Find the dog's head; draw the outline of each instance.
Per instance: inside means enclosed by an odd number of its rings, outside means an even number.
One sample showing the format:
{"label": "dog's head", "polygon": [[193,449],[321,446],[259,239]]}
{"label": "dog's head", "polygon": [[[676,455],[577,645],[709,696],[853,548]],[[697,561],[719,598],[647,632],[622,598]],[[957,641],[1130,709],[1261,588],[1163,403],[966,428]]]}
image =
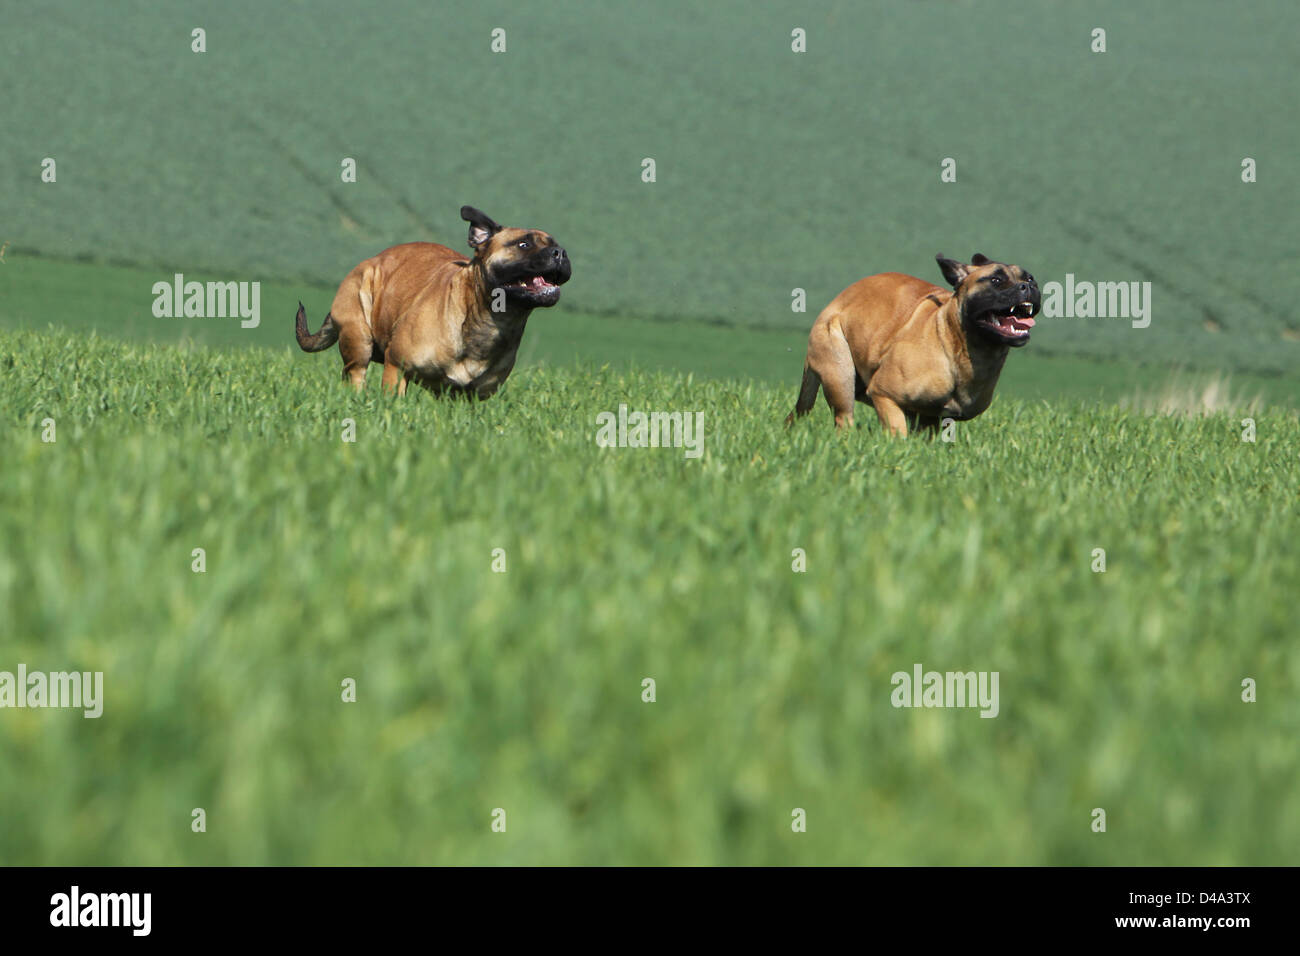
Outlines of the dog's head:
{"label": "dog's head", "polygon": [[461,217],[470,224],[468,241],[481,265],[489,287],[503,289],[509,299],[527,307],[546,307],[555,305],[560,296],[560,286],[570,279],[571,267],[566,251],[548,234],[539,230],[503,227],[474,207],[462,206]]}
{"label": "dog's head", "polygon": [[999,343],[1019,347],[1027,343],[1041,307],[1041,294],[1037,283],[1032,275],[1018,266],[992,261],[977,252],[968,265],[948,259],[939,254],[936,258],[943,275],[956,291],[962,321],[967,330]]}

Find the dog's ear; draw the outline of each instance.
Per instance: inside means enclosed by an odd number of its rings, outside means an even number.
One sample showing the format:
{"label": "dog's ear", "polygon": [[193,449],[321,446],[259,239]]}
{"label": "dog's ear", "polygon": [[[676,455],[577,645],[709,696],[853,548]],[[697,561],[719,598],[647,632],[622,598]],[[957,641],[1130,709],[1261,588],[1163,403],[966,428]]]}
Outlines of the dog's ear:
{"label": "dog's ear", "polygon": [[971,259],[971,264],[975,266],[981,266],[987,264],[992,261],[980,253],[975,253]]}
{"label": "dog's ear", "polygon": [[462,219],[470,223],[468,238],[468,244],[476,250],[490,239],[497,232],[504,228],[479,210],[471,206],[461,206],[460,212]]}
{"label": "dog's ear", "polygon": [[945,278],[954,289],[959,286],[962,280],[969,274],[970,266],[944,257],[942,254],[937,254],[936,260]]}

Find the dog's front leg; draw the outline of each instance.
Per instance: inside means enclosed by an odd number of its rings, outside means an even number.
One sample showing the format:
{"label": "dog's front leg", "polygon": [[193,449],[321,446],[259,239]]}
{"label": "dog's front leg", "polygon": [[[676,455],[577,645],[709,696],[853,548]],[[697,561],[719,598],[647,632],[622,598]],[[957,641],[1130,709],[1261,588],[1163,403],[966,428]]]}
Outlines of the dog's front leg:
{"label": "dog's front leg", "polygon": [[875,393],[870,396],[881,425],[888,433],[902,437],[906,437],[908,433],[906,416],[901,408],[893,399],[879,393]]}
{"label": "dog's front leg", "polygon": [[398,396],[405,396],[408,378],[397,365],[385,362],[382,380],[383,391],[387,394],[395,389]]}
{"label": "dog's front leg", "polygon": [[909,417],[909,428],[912,433],[919,434],[931,439],[935,438],[939,433],[941,425],[941,418],[931,415],[918,415]]}

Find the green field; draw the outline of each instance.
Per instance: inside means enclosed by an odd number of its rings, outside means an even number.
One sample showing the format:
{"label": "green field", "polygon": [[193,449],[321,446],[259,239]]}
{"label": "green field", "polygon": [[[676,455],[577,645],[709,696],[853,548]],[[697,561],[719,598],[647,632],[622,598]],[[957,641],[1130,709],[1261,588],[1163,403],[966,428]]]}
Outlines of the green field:
{"label": "green field", "polygon": [[[0,338],[0,427],[8,464],[0,481],[0,619],[6,622],[5,660],[105,672],[105,715],[12,709],[0,724],[0,859],[13,863],[1294,863],[1300,824],[1293,602],[1300,580],[1294,549],[1298,426],[1290,415],[1261,414],[1256,444],[1242,442],[1235,420],[1140,417],[1096,404],[1001,402],[950,443],[883,440],[873,426],[837,438],[824,420],[782,430],[789,389],[594,368],[524,371],[487,404],[349,395],[310,358],[118,344],[52,334],[10,333]],[[623,402],[631,408],[702,411],[706,454],[688,461],[678,449],[601,449],[593,442],[596,415]],[[1000,672],[1001,713],[891,708],[891,674],[913,667]],[[1239,700],[1244,677],[1259,681],[1258,703]],[[808,811],[807,833],[790,832],[791,809]],[[207,833],[190,832],[192,808],[207,810]],[[1107,833],[1090,832],[1094,807],[1107,809]],[[341,702],[344,678],[358,681],[357,703]],[[1107,572],[1091,571],[1093,548],[1107,549]],[[496,807],[507,810],[507,833],[488,828]],[[641,702],[643,678],[657,681],[657,702]],[[807,552],[807,573],[791,571],[794,547]],[[56,442],[40,441],[43,419],[57,422]],[[192,549],[202,547],[207,572],[191,572]],[[356,442],[341,441],[344,418],[356,420]],[[506,550],[506,572],[491,571],[494,548]]]}
{"label": "green field", "polygon": [[[0,670],[103,671],[105,713],[0,708],[0,864],[936,864],[1243,865],[1300,863],[1300,661],[1294,652],[1300,573],[1300,328],[1294,218],[1300,131],[1281,106],[1295,99],[1300,8],[1290,0],[1066,3],[1062,0],[914,0],[898,3],[465,4],[312,0],[92,4],[57,0],[0,16]],[[835,434],[825,407],[787,431],[810,324],[831,297],[863,275],[896,269],[939,282],[934,253],[966,258],[978,250],[1053,280],[1151,282],[1151,320],[1040,318],[1030,346],[1011,355],[991,409],[946,441],[885,439],[865,405],[852,434]],[[555,234],[575,269],[558,307],[533,315],[511,381],[488,403],[393,398],[341,388],[338,352],[304,356],[290,333],[299,300],[317,326],[348,269],[387,246],[423,238],[466,248],[460,204]],[[155,318],[151,287],[180,271],[188,280],[260,282],[261,321]],[[891,674],[925,670],[999,673],[1000,711],[893,708]],[[597,415],[620,408],[704,415],[704,451],[598,447]],[[490,52],[492,29],[507,30],[507,53]],[[1107,52],[1089,50],[1093,28],[1107,29]],[[1258,181],[1241,181],[1242,158],[1258,161]],[[793,28],[807,30],[807,53],[791,52]]]}
{"label": "green field", "polygon": [[[566,244],[575,266],[564,307],[571,312],[806,330],[813,316],[791,313],[791,289],[805,288],[812,314],[856,278],[897,270],[937,280],[934,253],[967,257],[976,251],[1024,265],[1042,280],[1151,281],[1151,327],[1097,319],[1044,323],[1034,344],[1072,354],[1294,375],[1300,364],[1300,271],[1294,267],[1295,156],[1300,155],[1300,126],[1278,119],[1275,105],[1295,98],[1300,7],[1290,0],[1068,3],[1063,0],[911,0],[905,4],[660,1],[636,5],[557,0],[539,6],[498,1],[448,9],[416,0],[370,4],[362,30],[347,0],[159,4],[148,0],[96,4],[59,0],[8,14],[0,38],[0,237],[12,254],[144,266],[159,278],[204,272],[238,280],[303,280],[332,288],[355,263],[394,243],[427,238],[465,248],[458,208],[468,202],[507,224],[543,227]],[[1107,28],[1108,51],[1091,53],[1090,32]],[[191,52],[192,28],[207,29],[207,53]],[[1242,158],[1258,161],[1258,182],[1241,182]],[[942,159],[957,160],[957,182],[940,182]],[[57,183],[40,181],[44,157],[57,160]],[[490,52],[492,29],[506,29],[507,52]],[[791,52],[793,28],[807,30],[807,53]],[[343,158],[357,160],[357,182],[342,182]],[[657,161],[656,182],[640,179],[645,157]]]}

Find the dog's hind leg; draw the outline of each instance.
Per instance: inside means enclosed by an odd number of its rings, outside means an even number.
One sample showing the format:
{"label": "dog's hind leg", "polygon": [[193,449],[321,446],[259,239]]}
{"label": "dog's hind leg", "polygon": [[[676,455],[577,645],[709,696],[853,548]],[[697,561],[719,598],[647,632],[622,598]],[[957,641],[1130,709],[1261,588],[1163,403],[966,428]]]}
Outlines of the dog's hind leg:
{"label": "dog's hind leg", "polygon": [[357,392],[364,389],[367,369],[375,353],[372,328],[373,292],[374,270],[368,267],[363,272],[354,271],[339,288],[332,305],[331,312],[341,329],[339,345],[344,365],[342,376]]}
{"label": "dog's hind leg", "polygon": [[[856,387],[858,378],[851,351],[841,331],[837,328],[832,328],[828,325],[824,326],[821,336],[814,336],[814,344],[810,348],[809,363],[811,368],[816,362],[816,369],[820,376],[827,404],[833,410],[836,429],[852,428]],[[814,358],[814,348],[817,353]]]}
{"label": "dog's hind leg", "polygon": [[367,330],[355,324],[349,324],[340,337],[340,351],[344,361],[343,376],[344,381],[349,382],[355,390],[360,391],[364,389],[367,369],[372,357],[373,344]]}
{"label": "dog's hind leg", "polygon": [[822,377],[826,400],[834,415],[836,429],[852,428],[854,424],[854,395],[853,382],[854,374],[851,365],[846,376],[842,372],[833,380],[827,376]]}

